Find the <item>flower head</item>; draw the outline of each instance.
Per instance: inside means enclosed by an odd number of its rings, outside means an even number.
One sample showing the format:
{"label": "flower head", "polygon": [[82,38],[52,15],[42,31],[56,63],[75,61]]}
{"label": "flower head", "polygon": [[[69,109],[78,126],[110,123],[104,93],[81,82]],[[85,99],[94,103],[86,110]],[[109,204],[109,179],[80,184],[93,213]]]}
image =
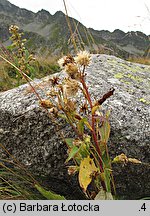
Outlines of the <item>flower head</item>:
{"label": "flower head", "polygon": [[66,79],[64,84],[63,87],[64,92],[67,97],[72,97],[76,95],[78,91],[79,87],[79,85],[77,81],[73,79]]}
{"label": "flower head", "polygon": [[68,73],[77,73],[78,72],[78,68],[76,64],[70,63],[68,63],[65,67],[65,71]]}
{"label": "flower head", "polygon": [[75,79],[78,80],[79,78],[79,74],[77,65],[74,63],[67,63],[69,64],[65,65],[65,70],[68,75],[71,79]]}
{"label": "flower head", "polygon": [[58,63],[61,69],[62,68],[63,69],[66,65],[70,63],[74,63],[74,58],[70,55],[66,56],[65,56],[58,60]]}
{"label": "flower head", "polygon": [[64,66],[65,58],[66,56],[63,57],[58,60],[58,63],[61,69],[65,68],[64,67],[63,64]]}
{"label": "flower head", "polygon": [[73,112],[76,111],[77,107],[76,104],[76,102],[70,99],[68,99],[64,101],[64,109],[69,112]]}
{"label": "flower head", "polygon": [[19,29],[19,27],[15,25],[11,25],[9,28],[9,32],[12,33],[17,32]]}
{"label": "flower head", "polygon": [[88,66],[90,64],[91,58],[90,53],[86,51],[80,51],[80,52],[76,54],[78,55],[74,58],[76,63],[79,65],[84,66]]}
{"label": "flower head", "polygon": [[52,108],[53,106],[53,104],[48,100],[44,100],[44,99],[40,101],[40,105],[45,108]]}
{"label": "flower head", "polygon": [[59,84],[59,77],[55,76],[51,78],[50,77],[50,81],[52,85],[52,87],[53,87]]}

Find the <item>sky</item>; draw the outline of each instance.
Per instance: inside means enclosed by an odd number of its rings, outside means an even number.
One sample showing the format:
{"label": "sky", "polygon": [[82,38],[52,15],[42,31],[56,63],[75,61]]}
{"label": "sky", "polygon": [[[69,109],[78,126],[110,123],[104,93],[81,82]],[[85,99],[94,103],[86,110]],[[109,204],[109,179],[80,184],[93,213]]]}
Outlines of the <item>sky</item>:
{"label": "sky", "polygon": [[[75,18],[87,27],[90,27],[96,30],[108,30],[112,32],[116,29],[124,30],[124,32],[133,31],[141,31],[150,36],[150,0],[66,0],[67,7],[69,16]],[[17,6],[36,12],[42,9],[49,11],[53,15],[56,11],[60,10],[65,12],[64,6],[63,4],[63,0],[8,0]]]}

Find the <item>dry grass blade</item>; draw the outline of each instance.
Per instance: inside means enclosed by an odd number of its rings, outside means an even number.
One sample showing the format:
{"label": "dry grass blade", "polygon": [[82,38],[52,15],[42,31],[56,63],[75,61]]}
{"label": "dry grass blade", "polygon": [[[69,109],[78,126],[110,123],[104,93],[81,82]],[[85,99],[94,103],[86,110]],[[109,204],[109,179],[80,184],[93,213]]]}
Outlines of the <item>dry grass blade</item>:
{"label": "dry grass blade", "polygon": [[5,159],[0,159],[0,199],[40,199],[42,198],[40,194],[37,191],[34,186],[35,184],[39,185],[38,181],[35,180],[35,179],[29,172],[15,157],[11,155],[7,149],[1,144],[0,145],[0,146],[8,155],[10,159],[9,160]]}
{"label": "dry grass blade", "polygon": [[75,51],[76,53],[77,51],[77,45],[76,44],[74,35],[72,29],[70,21],[68,14],[67,6],[66,5],[66,1],[64,0],[63,1],[66,14],[66,19],[68,26],[69,29],[71,34],[71,38]]}

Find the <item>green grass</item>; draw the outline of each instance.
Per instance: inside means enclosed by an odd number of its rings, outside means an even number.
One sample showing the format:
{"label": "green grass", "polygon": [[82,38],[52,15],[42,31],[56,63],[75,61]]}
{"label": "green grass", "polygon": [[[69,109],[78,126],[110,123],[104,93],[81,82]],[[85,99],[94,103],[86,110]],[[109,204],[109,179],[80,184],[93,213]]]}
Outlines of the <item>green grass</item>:
{"label": "green grass", "polygon": [[[35,69],[34,78],[39,78],[39,79],[43,77],[48,75],[53,74],[60,71],[60,69],[57,63],[57,59],[56,57],[52,57],[46,58],[38,57],[36,61],[32,64],[33,68]],[[13,88],[18,86],[16,75],[17,74],[15,69],[10,65],[2,61],[0,61],[0,91],[5,91]],[[20,85],[26,83],[26,82],[23,78],[20,82]]]}
{"label": "green grass", "polygon": [[23,165],[12,155],[9,152],[1,143],[0,146],[0,152],[4,154],[5,155],[5,159],[1,157],[0,158],[0,200],[31,200],[60,199],[65,199],[64,197],[59,195],[54,192],[47,190],[40,185],[39,181],[37,181],[35,177],[29,172],[27,168]]}
{"label": "green grass", "polygon": [[8,162],[6,167],[4,163],[0,163],[0,200],[5,199],[13,199],[17,200],[22,199],[28,200],[37,199],[43,199],[43,196],[35,189],[33,181],[28,175],[28,174],[21,169],[14,167],[10,167],[12,166],[11,162],[8,166]]}

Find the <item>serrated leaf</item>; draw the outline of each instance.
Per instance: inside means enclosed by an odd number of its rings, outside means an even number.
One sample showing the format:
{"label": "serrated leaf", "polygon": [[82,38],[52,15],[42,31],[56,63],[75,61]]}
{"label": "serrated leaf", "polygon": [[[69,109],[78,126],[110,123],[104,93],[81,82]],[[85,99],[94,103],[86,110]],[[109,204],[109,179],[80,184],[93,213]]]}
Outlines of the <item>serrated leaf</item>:
{"label": "serrated leaf", "polygon": [[35,183],[35,188],[46,198],[49,200],[65,200],[64,196],[57,195],[57,194],[50,191],[45,190],[45,189],[40,186],[36,184]]}
{"label": "serrated leaf", "polygon": [[80,186],[85,190],[83,191],[86,191],[88,186],[91,183],[92,179],[92,175],[93,177],[98,170],[97,167],[96,167],[94,162],[93,159],[91,159],[88,155],[88,157],[83,159],[81,162],[79,172],[79,182]]}

